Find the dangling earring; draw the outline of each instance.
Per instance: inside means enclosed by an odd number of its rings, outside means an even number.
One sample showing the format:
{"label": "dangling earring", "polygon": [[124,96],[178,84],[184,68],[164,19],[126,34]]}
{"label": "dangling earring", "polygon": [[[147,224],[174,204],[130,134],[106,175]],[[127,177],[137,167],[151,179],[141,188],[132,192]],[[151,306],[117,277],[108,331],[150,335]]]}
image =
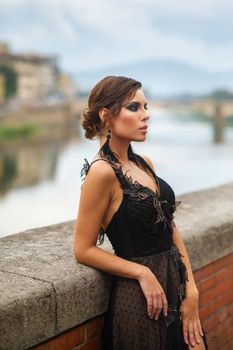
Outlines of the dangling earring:
{"label": "dangling earring", "polygon": [[111,129],[108,129],[106,137],[106,141],[105,142],[102,146],[100,150],[100,151],[103,157],[104,154],[105,155],[110,155],[111,151],[110,148],[109,143],[111,136]]}
{"label": "dangling earring", "polygon": [[107,139],[107,140],[109,144],[109,140],[111,139],[111,129],[108,129],[107,136],[106,135]]}
{"label": "dangling earring", "polygon": [[99,152],[102,157],[106,156],[110,156],[113,160],[117,161],[117,157],[115,156],[110,147],[109,142],[111,138],[111,128],[110,130],[109,128],[106,136],[106,140],[105,142],[100,149]]}

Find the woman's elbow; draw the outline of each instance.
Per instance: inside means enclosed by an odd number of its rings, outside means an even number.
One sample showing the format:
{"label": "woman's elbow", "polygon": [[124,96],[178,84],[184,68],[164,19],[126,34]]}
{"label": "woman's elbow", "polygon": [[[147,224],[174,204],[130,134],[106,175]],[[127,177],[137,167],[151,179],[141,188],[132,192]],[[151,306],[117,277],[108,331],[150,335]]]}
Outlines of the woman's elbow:
{"label": "woman's elbow", "polygon": [[78,263],[85,264],[87,263],[89,255],[89,249],[90,247],[84,249],[84,248],[79,245],[75,244],[74,246],[73,253],[75,258]]}
{"label": "woman's elbow", "polygon": [[74,256],[77,263],[79,263],[84,264],[85,262],[85,255],[84,253],[79,251],[79,250],[74,249]]}
{"label": "woman's elbow", "polygon": [[79,263],[83,263],[83,253],[81,249],[80,249],[75,245],[74,244],[73,253],[74,257],[77,262]]}

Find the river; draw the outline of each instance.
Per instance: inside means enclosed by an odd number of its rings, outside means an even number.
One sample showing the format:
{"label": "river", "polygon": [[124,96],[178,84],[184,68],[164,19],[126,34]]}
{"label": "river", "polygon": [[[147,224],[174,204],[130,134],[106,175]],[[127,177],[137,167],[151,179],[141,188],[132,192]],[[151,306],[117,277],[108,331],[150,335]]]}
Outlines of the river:
{"label": "river", "polygon": [[[85,157],[90,163],[99,148],[99,142],[82,139],[73,139],[66,142],[61,146],[51,145],[33,148],[28,147],[23,152],[15,151],[15,159],[21,159],[17,162],[18,171],[11,175],[11,181],[5,179],[8,185],[1,186],[4,190],[0,199],[0,237],[2,237],[28,229],[43,226],[75,219],[77,214],[81,182],[80,173]],[[142,142],[132,142],[134,151],[148,155],[153,162],[156,169],[157,175],[161,177],[171,185],[177,196],[189,192],[197,191],[233,181],[233,128],[225,128],[225,142],[221,144],[212,144],[213,132],[211,124],[193,118],[179,117],[170,110],[164,109],[156,109],[152,111],[146,140]]]}

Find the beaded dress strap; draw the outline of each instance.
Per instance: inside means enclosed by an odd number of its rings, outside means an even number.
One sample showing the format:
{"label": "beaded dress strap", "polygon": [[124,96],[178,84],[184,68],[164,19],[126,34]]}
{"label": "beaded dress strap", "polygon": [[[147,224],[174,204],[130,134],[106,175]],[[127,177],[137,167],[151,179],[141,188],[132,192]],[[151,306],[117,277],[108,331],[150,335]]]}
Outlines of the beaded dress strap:
{"label": "beaded dress strap", "polygon": [[[99,158],[94,160],[93,162],[89,163],[87,159],[85,157],[84,160],[84,164],[82,169],[81,170],[81,177],[84,176],[84,178],[80,181],[83,181],[88,173],[92,164],[97,161],[99,160],[103,160],[110,164],[112,167],[118,179],[123,190],[125,190],[129,185],[129,184],[122,171],[120,165],[111,159],[110,157],[106,156],[106,158]],[[102,226],[101,226],[99,230],[98,239],[99,242],[98,245],[102,245],[104,241],[105,231]]]}
{"label": "beaded dress strap", "polygon": [[[92,164],[97,161],[102,160],[106,161],[113,169],[120,183],[122,188],[124,189],[128,187],[128,182],[123,173],[121,169],[121,168],[120,164],[112,160],[110,157],[106,156],[106,158],[100,158],[96,159],[90,163],[89,163],[87,159],[85,157],[84,160],[85,162],[81,171],[81,177],[85,175],[86,176],[88,173]],[[82,180],[83,181],[85,177]]]}

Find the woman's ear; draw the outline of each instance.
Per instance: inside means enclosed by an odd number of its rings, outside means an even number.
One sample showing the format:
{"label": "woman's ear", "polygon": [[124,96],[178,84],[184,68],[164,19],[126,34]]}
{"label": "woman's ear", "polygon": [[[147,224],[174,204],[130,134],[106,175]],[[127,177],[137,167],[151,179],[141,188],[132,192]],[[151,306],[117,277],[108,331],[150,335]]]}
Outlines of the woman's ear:
{"label": "woman's ear", "polygon": [[106,115],[108,114],[109,110],[106,108],[102,108],[101,110],[100,108],[99,115],[100,118],[103,124],[104,123],[106,122]]}
{"label": "woman's ear", "polygon": [[110,117],[110,111],[106,108],[102,108],[99,112],[99,116],[101,120],[102,128],[110,128],[112,124],[112,119]]}

